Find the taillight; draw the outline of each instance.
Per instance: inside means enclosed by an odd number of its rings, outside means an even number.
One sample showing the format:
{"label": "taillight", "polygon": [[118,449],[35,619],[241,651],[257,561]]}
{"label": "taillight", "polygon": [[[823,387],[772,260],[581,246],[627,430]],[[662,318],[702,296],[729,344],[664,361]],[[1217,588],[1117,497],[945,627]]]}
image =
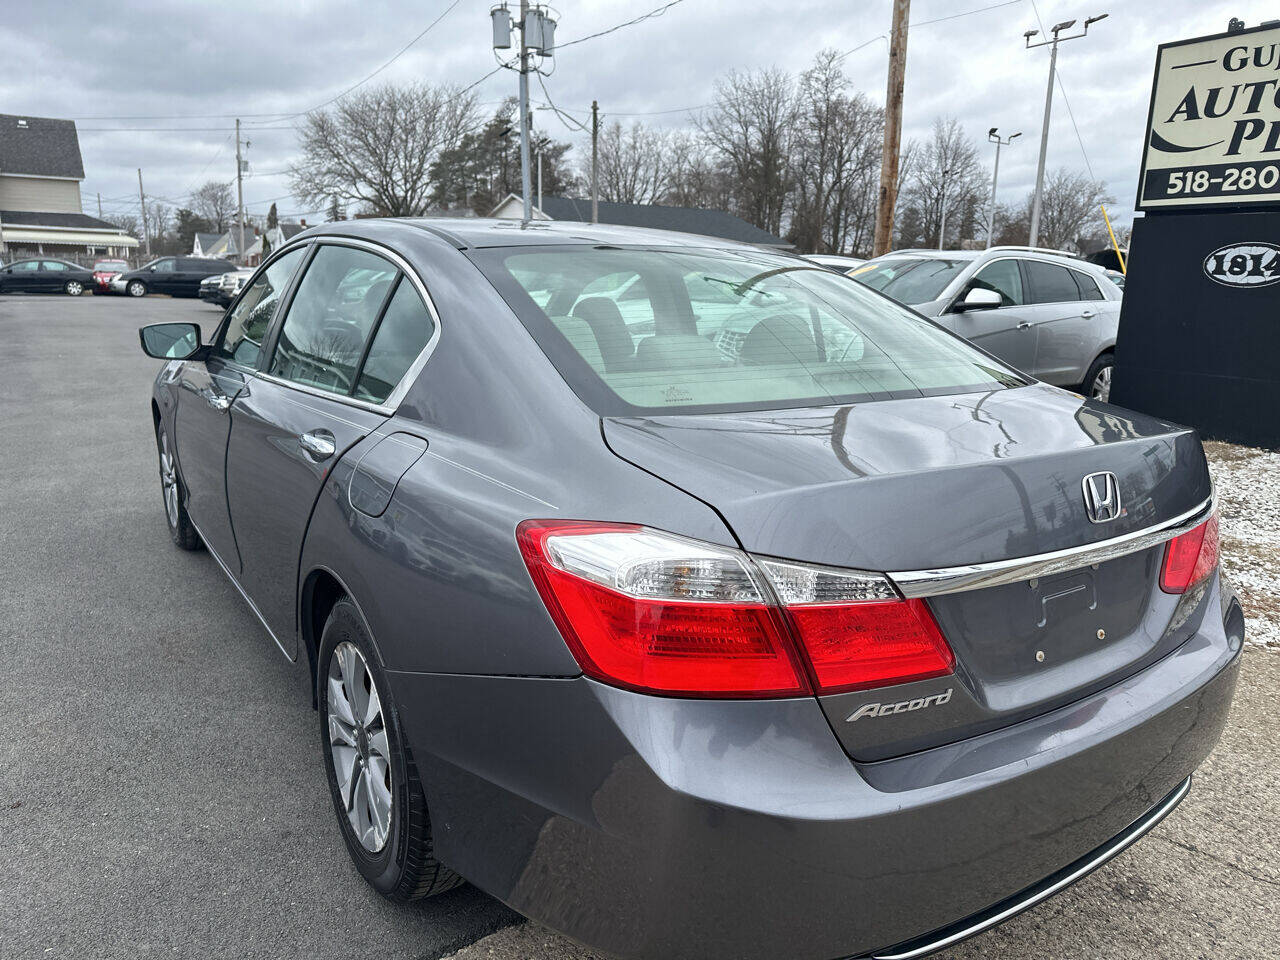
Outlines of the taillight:
{"label": "taillight", "polygon": [[882,575],[770,560],[754,560],[742,552],[631,525],[582,522],[526,521],[518,530],[519,547],[544,602],[586,676],[639,691],[689,696],[774,697],[835,692],[898,683],[951,673],[955,659],[923,601],[901,599]]}
{"label": "taillight", "polygon": [[1200,584],[1212,574],[1218,565],[1219,555],[1219,540],[1218,519],[1216,513],[1207,520],[1193,529],[1170,540],[1166,546],[1161,572],[1160,585],[1164,592],[1172,594],[1183,594]]}

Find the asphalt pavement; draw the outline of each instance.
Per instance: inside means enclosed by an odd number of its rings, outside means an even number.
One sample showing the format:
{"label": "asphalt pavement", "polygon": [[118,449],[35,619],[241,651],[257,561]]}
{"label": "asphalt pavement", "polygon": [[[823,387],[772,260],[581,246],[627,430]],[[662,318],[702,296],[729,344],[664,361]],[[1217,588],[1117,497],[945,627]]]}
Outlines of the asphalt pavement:
{"label": "asphalt pavement", "polygon": [[[166,535],[148,406],[149,384],[159,366],[139,351],[136,328],[146,322],[196,319],[211,329],[220,312],[195,300],[0,296],[0,717],[0,958],[434,958],[452,954],[460,960],[594,959],[592,954],[533,924],[470,887],[403,908],[375,895],[351,866],[330,807],[305,674],[283,658],[208,554],[179,552]],[[946,954],[957,958],[1279,958],[1280,948],[1280,739],[1275,718],[1280,652],[1248,648],[1237,703],[1224,741],[1198,774],[1189,798],[1150,836],[1074,888],[1009,923]]]}

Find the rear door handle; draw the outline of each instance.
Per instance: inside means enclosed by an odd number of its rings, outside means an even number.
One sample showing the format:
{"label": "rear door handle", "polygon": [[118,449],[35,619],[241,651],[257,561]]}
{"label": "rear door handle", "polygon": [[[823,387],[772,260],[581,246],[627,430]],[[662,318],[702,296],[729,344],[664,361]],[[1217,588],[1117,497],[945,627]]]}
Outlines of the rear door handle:
{"label": "rear door handle", "polygon": [[1021,330],[1031,328],[1031,323],[1027,321],[1022,321],[1017,324],[1017,329]]}
{"label": "rear door handle", "polygon": [[299,436],[299,442],[301,446],[314,461],[318,462],[328,459],[334,454],[336,447],[333,435],[328,430],[317,430],[304,433]]}
{"label": "rear door handle", "polygon": [[1081,316],[1085,318],[1090,318],[1095,316],[1095,311],[1087,309],[1082,311]]}

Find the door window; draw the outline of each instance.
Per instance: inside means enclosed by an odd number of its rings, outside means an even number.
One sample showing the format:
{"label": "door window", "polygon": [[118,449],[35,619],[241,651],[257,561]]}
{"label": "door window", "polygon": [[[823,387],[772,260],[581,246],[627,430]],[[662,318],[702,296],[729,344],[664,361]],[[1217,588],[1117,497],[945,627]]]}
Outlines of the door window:
{"label": "door window", "polygon": [[42,268],[46,271],[67,271],[69,268],[67,264],[57,261],[42,261]]}
{"label": "door window", "polygon": [[175,260],[171,258],[158,260],[154,266],[155,272],[170,273],[175,272]]}
{"label": "door window", "polygon": [[967,289],[987,289],[999,293],[1001,297],[1001,306],[1016,306],[1025,304],[1021,274],[1017,261],[1009,259],[995,261],[985,266],[972,278]]}
{"label": "door window", "polygon": [[34,260],[15,263],[9,268],[15,272],[37,271],[40,267],[40,262]]}
{"label": "door window", "polygon": [[1065,267],[1041,261],[1025,260],[1028,273],[1033,303],[1053,303],[1079,301],[1080,291],[1072,277],[1072,271]]}
{"label": "door window", "polygon": [[365,345],[391,293],[398,270],[390,262],[365,250],[337,245],[322,245],[309,265],[286,314],[269,370],[271,374],[300,384],[340,394],[351,394],[356,384],[356,374]]}
{"label": "door window", "polygon": [[306,248],[302,247],[290,251],[267,266],[237,303],[228,319],[224,337],[215,350],[215,354],[240,364],[251,367],[256,366],[264,339],[277,303],[302,258]]}
{"label": "door window", "polygon": [[384,402],[431,339],[435,329],[434,321],[411,282],[402,277],[378,326],[359,376],[354,396],[359,399],[376,403]]}
{"label": "door window", "polygon": [[1087,301],[1096,301],[1105,299],[1101,293],[1098,286],[1094,280],[1087,275],[1077,271],[1071,271],[1074,279],[1080,291],[1080,299]]}

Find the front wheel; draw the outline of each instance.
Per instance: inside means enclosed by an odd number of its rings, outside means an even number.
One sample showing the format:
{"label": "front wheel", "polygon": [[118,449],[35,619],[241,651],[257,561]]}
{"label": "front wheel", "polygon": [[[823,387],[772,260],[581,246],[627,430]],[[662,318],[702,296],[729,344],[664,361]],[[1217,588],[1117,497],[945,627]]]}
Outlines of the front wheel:
{"label": "front wheel", "polygon": [[141,297],[146,295],[147,291],[146,284],[140,280],[132,280],[127,285],[126,290],[129,296],[134,297]]}
{"label": "front wheel", "polygon": [[1091,398],[1104,402],[1109,402],[1114,366],[1114,355],[1110,353],[1104,353],[1095,360],[1089,369],[1082,385],[1082,392]]}
{"label": "front wheel", "polygon": [[197,550],[202,545],[202,541],[187,513],[184,501],[185,492],[164,427],[157,426],[157,439],[162,492],[167,522],[172,539],[177,546],[185,550]]}
{"label": "front wheel", "polygon": [[323,630],[318,664],[318,697],[323,756],[334,809],[350,856],[363,876],[378,891],[393,901],[405,902],[449,890],[463,882],[459,876],[434,858],[425,796],[412,756],[403,740],[396,710],[385,675],[355,605],[345,598],[336,602]]}
{"label": "front wheel", "polygon": [[70,280],[65,283],[64,290],[66,294],[75,297],[80,296],[84,291],[84,285],[80,281],[74,280]]}

